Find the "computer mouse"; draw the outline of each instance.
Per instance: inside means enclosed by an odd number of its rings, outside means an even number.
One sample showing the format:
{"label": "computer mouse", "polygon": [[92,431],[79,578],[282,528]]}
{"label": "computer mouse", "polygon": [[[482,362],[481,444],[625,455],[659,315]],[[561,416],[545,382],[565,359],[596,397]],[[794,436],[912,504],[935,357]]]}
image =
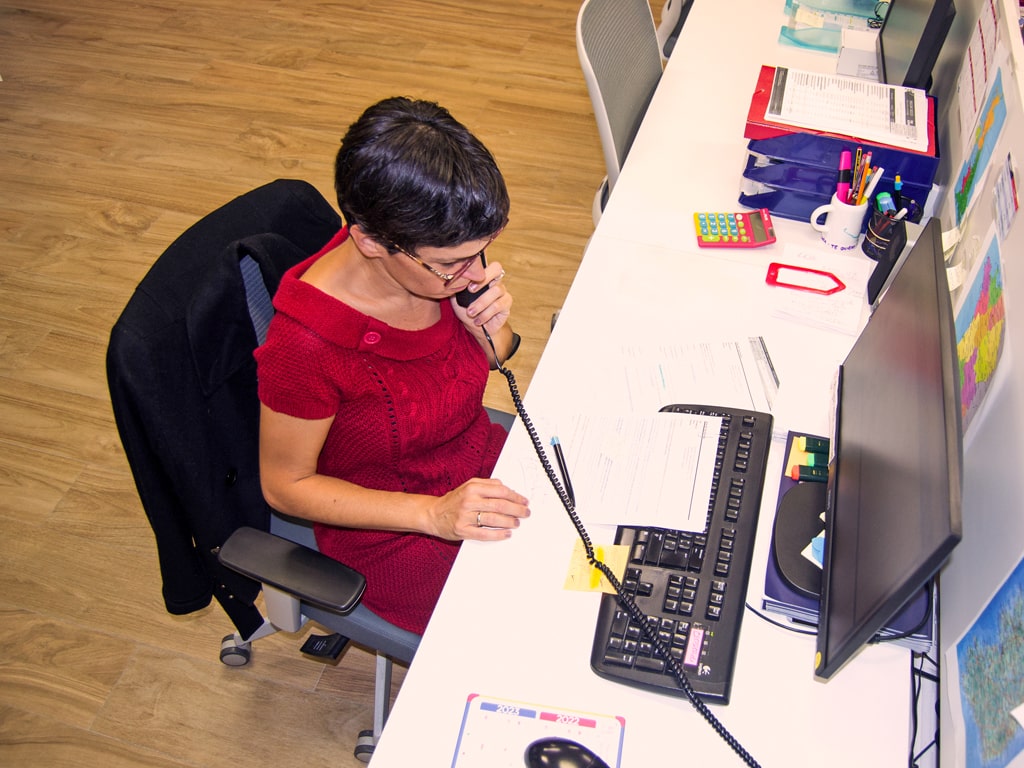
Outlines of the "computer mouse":
{"label": "computer mouse", "polygon": [[524,757],[527,768],[610,768],[605,762],[585,746],[569,739],[554,737],[548,737],[534,741],[527,747]]}

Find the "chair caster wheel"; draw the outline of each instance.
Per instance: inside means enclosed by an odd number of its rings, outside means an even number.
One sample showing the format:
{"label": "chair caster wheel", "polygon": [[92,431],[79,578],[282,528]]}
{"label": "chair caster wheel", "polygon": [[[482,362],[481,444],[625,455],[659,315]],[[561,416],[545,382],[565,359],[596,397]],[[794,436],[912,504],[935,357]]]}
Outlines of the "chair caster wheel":
{"label": "chair caster wheel", "polygon": [[354,751],[354,756],[362,762],[369,762],[374,751],[375,745],[374,730],[362,730],[359,734]]}
{"label": "chair caster wheel", "polygon": [[222,663],[234,667],[239,667],[247,665],[251,659],[251,642],[241,642],[235,634],[228,635],[223,638],[219,657]]}

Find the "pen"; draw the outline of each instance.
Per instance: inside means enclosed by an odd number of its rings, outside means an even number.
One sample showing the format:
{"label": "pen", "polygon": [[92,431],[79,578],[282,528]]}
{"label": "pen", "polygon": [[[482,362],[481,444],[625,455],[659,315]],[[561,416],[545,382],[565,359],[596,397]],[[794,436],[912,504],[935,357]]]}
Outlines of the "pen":
{"label": "pen", "polygon": [[836,191],[836,198],[841,202],[848,202],[852,177],[852,158],[850,150],[843,150],[840,155],[839,170]]}
{"label": "pen", "polygon": [[897,174],[894,181],[894,188],[893,199],[897,209],[902,208],[902,199],[901,195],[902,183],[901,176]]}
{"label": "pen", "polygon": [[575,505],[575,498],[569,475],[567,466],[559,438],[556,436],[551,439],[551,444],[554,450],[556,461],[563,479],[566,493],[571,502]]}

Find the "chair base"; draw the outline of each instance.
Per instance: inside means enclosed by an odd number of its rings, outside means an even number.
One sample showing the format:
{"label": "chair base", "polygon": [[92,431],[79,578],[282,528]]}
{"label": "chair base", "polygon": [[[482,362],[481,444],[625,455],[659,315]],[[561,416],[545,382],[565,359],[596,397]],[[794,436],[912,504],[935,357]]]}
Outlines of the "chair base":
{"label": "chair base", "polygon": [[251,659],[251,642],[242,641],[237,634],[231,634],[225,636],[222,640],[219,657],[221,662],[228,666],[239,667],[247,665]]}
{"label": "chair base", "polygon": [[360,732],[354,752],[354,756],[362,762],[367,763],[370,761],[376,745],[376,740],[372,730],[364,730]]}
{"label": "chair base", "polygon": [[[360,732],[353,754],[361,762],[369,762],[389,715],[392,683],[392,660],[379,649],[376,653],[375,670],[373,728]],[[246,641],[237,633],[227,635],[222,638],[219,657],[221,662],[232,667],[244,667],[252,660],[252,642],[279,630],[266,620],[262,626]],[[328,663],[334,662],[349,642],[348,638],[336,633],[328,636],[312,636],[301,649],[305,654]]]}

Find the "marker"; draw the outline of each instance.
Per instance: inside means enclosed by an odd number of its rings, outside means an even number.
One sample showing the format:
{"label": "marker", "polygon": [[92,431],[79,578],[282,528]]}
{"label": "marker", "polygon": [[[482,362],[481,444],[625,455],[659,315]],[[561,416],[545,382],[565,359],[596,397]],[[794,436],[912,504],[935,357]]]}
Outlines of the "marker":
{"label": "marker", "polygon": [[841,202],[848,202],[850,194],[850,186],[852,179],[852,157],[850,151],[844,149],[840,155],[838,179],[836,190],[836,197]]}
{"label": "marker", "polygon": [[884,168],[880,167],[875,167],[872,171],[871,178],[864,192],[863,201],[871,200],[870,199],[884,172]]}
{"label": "marker", "polygon": [[571,502],[575,505],[575,498],[568,471],[564,455],[559,438],[556,436],[551,439],[551,444],[554,450],[555,456],[564,484],[566,493]]}
{"label": "marker", "polygon": [[803,459],[805,466],[827,469],[829,462],[829,458],[826,454],[816,453],[806,453]]}
{"label": "marker", "polygon": [[830,444],[828,439],[809,436],[799,436],[797,440],[798,449],[808,453],[829,454]]}
{"label": "marker", "polygon": [[901,177],[898,173],[895,177],[893,198],[896,208],[903,208],[901,195],[902,183]]}
{"label": "marker", "polygon": [[801,481],[824,482],[828,481],[828,469],[821,467],[815,467],[796,465],[791,470],[790,477],[794,480]]}

